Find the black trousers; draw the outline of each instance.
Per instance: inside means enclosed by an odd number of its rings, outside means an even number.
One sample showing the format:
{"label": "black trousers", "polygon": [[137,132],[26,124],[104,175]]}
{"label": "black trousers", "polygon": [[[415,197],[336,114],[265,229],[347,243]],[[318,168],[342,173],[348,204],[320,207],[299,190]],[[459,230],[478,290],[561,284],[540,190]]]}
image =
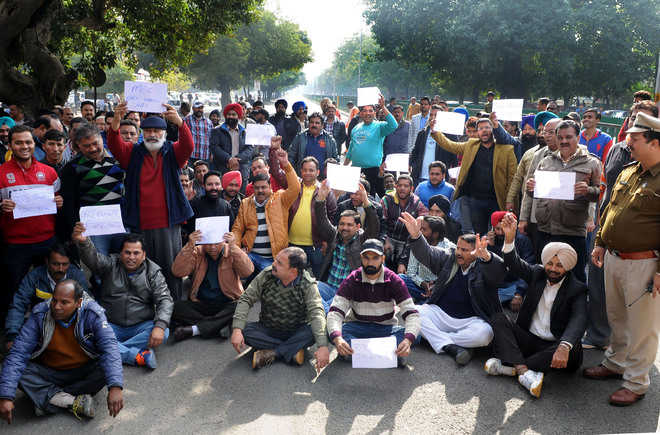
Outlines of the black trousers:
{"label": "black trousers", "polygon": [[[494,334],[494,338],[492,342],[493,350],[493,355],[507,365],[525,365],[532,370],[546,373],[550,368],[554,353],[559,345],[560,341],[548,341],[540,338],[509,320],[504,313],[497,313],[490,319]],[[579,343],[570,351],[567,366],[564,370],[571,371],[577,370],[582,365],[583,354],[581,344]]]}
{"label": "black trousers", "polygon": [[365,176],[370,185],[370,194],[373,195],[378,194],[382,198],[384,194],[384,190],[383,179],[379,175],[379,167],[375,167],[371,168],[362,168],[361,171]]}
{"label": "black trousers", "polygon": [[172,322],[178,326],[188,326],[197,325],[201,336],[204,338],[216,338],[220,336],[220,331],[225,327],[231,323],[236,306],[236,302],[196,302],[188,300],[175,302],[172,317]]}

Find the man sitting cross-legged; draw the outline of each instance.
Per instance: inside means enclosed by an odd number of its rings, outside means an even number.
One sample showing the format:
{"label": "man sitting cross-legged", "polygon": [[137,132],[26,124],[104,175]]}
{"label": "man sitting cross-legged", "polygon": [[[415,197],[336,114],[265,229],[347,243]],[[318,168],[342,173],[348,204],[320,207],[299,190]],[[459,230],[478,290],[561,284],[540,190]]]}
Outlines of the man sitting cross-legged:
{"label": "man sitting cross-legged", "polygon": [[108,409],[111,416],[115,417],[123,407],[122,387],[123,377],[120,354],[115,336],[108,324],[102,308],[95,302],[84,297],[83,287],[74,280],[67,279],[57,284],[50,300],[42,302],[35,307],[16,339],[4,363],[0,377],[0,417],[11,424],[16,388],[20,387],[34,404],[37,416],[62,410],[68,410],[76,416],[94,417],[94,405],[92,397],[104,387],[108,387]]}
{"label": "man sitting cross-legged", "polygon": [[444,352],[452,356],[459,365],[466,365],[472,357],[471,348],[487,346],[493,338],[493,332],[487,321],[494,313],[503,311],[497,296],[497,289],[505,273],[501,258],[486,251],[487,238],[471,234],[465,234],[459,237],[455,252],[434,246],[430,246],[421,233],[421,219],[416,219],[408,213],[403,213],[400,219],[404,222],[410,235],[410,249],[419,262],[435,273],[437,278],[431,289],[431,294],[426,304],[417,306],[421,316],[421,334],[429,343],[436,353]]}
{"label": "man sitting cross-legged", "polygon": [[[254,369],[261,368],[280,358],[286,362],[294,362],[301,366],[304,361],[304,349],[315,343],[318,347],[315,353],[318,371],[328,364],[329,354],[325,329],[325,314],[315,280],[305,268],[307,261],[304,251],[297,247],[289,247],[281,250],[276,256],[272,265],[264,269],[251,283],[239,299],[234,316],[231,342],[238,353],[242,352],[246,343],[258,350],[254,353],[252,363]],[[258,301],[262,302],[259,322],[246,323],[250,308]]]}
{"label": "man sitting cross-legged", "polygon": [[505,264],[509,271],[527,282],[528,288],[515,324],[500,312],[490,320],[494,331],[493,357],[486,362],[485,371],[492,375],[518,375],[518,381],[536,397],[540,397],[545,372],[552,368],[574,371],[580,367],[583,358],[581,340],[586,328],[587,315],[586,308],[587,287],[571,272],[577,263],[577,253],[569,244],[558,242],[547,243],[542,252],[542,265],[530,265],[519,257],[514,244],[518,222],[510,212],[502,219],[502,228],[505,234],[505,242],[502,250]]}
{"label": "man sitting cross-legged", "polygon": [[93,273],[101,278],[101,288],[96,300],[105,310],[110,324],[116,335],[124,364],[143,366],[153,369],[157,368],[154,349],[167,339],[169,332],[168,327],[173,308],[173,302],[167,284],[159,266],[147,258],[142,236],[134,234],[126,235],[121,246],[120,253],[108,256],[98,253],[91,240],[83,235],[86,227],[79,221],[74,228],[72,239],[79,247],[81,259]]}
{"label": "man sitting cross-legged", "polygon": [[[352,272],[341,284],[334,298],[327,317],[328,334],[333,341],[340,356],[347,357],[352,354],[351,342],[353,338],[371,338],[395,336],[397,341],[396,353],[399,358],[399,364],[403,365],[419,332],[419,314],[403,281],[397,274],[385,267],[385,259],[383,243],[377,239],[368,239],[362,244],[361,257],[362,267]],[[395,313],[398,306],[406,327],[399,326]]]}
{"label": "man sitting cross-legged", "polygon": [[172,320],[177,326],[174,332],[175,341],[180,341],[198,335],[204,338],[219,337],[222,329],[231,323],[237,300],[243,292],[242,278],[246,278],[252,274],[254,267],[247,254],[236,245],[233,233],[225,233],[222,243],[196,245],[202,238],[202,232],[198,230],[190,234],[188,242],[177,256],[172,266],[173,276],[180,277],[191,276],[192,284],[188,300],[175,301]]}

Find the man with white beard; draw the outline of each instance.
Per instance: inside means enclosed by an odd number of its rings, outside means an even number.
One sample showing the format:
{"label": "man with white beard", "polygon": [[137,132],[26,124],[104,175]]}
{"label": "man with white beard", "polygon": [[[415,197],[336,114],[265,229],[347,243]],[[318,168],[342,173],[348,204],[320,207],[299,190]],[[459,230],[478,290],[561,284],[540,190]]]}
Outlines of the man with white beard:
{"label": "man with white beard", "polygon": [[[120,122],[127,110],[126,103],[122,102],[116,108],[111,128],[108,132],[108,147],[126,173],[125,206],[122,210],[124,225],[134,232],[138,232],[144,235],[145,249],[149,254],[150,258],[160,266],[164,274],[171,294],[175,301],[181,298],[181,279],[173,276],[171,272],[171,266],[177,253],[181,250],[181,224],[193,215],[193,211],[185,195],[178,176],[179,169],[185,166],[193,151],[193,139],[189,128],[182,120],[174,107],[165,104],[164,119],[158,116],[151,116],[142,121],[141,125],[144,139],[136,145],[123,140],[119,133]],[[167,124],[165,119],[178,127],[179,139],[175,144],[165,139]]]}

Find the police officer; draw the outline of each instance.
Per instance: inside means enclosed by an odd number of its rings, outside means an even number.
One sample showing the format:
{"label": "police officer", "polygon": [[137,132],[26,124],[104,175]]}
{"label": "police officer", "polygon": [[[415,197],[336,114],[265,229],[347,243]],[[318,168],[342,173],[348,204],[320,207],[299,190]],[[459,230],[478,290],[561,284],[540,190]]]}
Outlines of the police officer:
{"label": "police officer", "polygon": [[607,313],[612,331],[609,347],[601,364],[584,370],[584,376],[593,379],[624,378],[623,386],[609,397],[610,405],[628,406],[643,398],[650,385],[649,371],[656,357],[660,332],[660,265],[658,259],[660,248],[660,119],[639,113],[633,127],[626,132],[630,135],[629,146],[632,158],[638,161],[625,166],[614,186],[610,202],[603,212],[592,256],[593,263],[601,268],[604,263]]}

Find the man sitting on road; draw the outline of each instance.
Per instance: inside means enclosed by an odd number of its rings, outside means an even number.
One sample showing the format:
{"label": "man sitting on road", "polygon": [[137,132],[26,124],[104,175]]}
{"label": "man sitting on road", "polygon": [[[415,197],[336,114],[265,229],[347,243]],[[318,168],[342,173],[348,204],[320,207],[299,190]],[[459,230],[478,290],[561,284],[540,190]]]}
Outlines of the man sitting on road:
{"label": "man sitting on road", "polygon": [[175,302],[171,321],[177,325],[174,331],[174,340],[179,341],[199,335],[203,338],[219,337],[222,329],[229,325],[235,310],[237,300],[243,292],[241,278],[245,278],[252,274],[254,267],[247,254],[236,245],[233,233],[226,233],[221,243],[196,245],[202,240],[202,233],[198,230],[190,234],[187,243],[176,257],[172,267],[173,274],[178,277],[190,276],[192,283],[188,299]]}
{"label": "man sitting on road", "polygon": [[541,264],[532,265],[521,259],[516,251],[515,242],[517,223],[513,214],[504,216],[502,227],[505,234],[505,243],[503,249],[504,263],[513,274],[525,280],[529,287],[515,323],[511,322],[503,313],[496,313],[490,321],[494,331],[493,350],[494,357],[487,361],[484,368],[489,375],[518,375],[519,382],[535,397],[540,397],[545,372],[551,368],[575,371],[580,367],[583,358],[581,340],[586,328],[587,315],[586,308],[587,286],[578,280],[572,270],[577,265],[577,253],[568,243],[552,242],[543,247]]}
{"label": "man sitting on road", "polygon": [[[231,342],[238,353],[242,352],[246,343],[256,349],[253,356],[252,367],[258,369],[270,364],[277,359],[281,359],[288,363],[294,362],[301,366],[304,361],[304,349],[315,343],[318,348],[315,353],[318,370],[326,366],[329,360],[329,353],[325,328],[325,316],[315,280],[305,268],[307,261],[304,251],[296,246],[283,249],[277,254],[272,265],[263,270],[253,281],[239,299],[234,316]],[[249,310],[257,302],[261,303],[260,321],[247,323]]]}
{"label": "man sitting on road", "polygon": [[81,285],[72,280],[65,280],[58,283],[49,302],[45,301],[36,306],[17,338],[4,363],[0,377],[0,418],[12,424],[16,388],[20,387],[34,404],[36,415],[52,414],[62,410],[69,410],[77,417],[84,416],[92,418],[95,413],[92,395],[100,391],[106,385],[108,389],[108,409],[111,416],[115,417],[123,407],[123,374],[117,340],[108,324],[102,308],[94,301],[83,298],[84,291]]}
{"label": "man sitting on road", "polygon": [[[363,243],[360,255],[362,267],[352,272],[341,284],[334,298],[327,317],[328,334],[335,345],[339,354],[344,357],[352,356],[351,339],[395,336],[397,343],[396,355],[399,359],[399,365],[404,365],[419,332],[420,324],[419,314],[403,281],[392,271],[385,267],[385,259],[383,243],[376,239],[368,239]],[[399,325],[395,314],[397,306],[405,323],[405,328]]]}
{"label": "man sitting on road", "polygon": [[416,220],[411,214],[403,213],[400,219],[406,226],[410,235],[410,249],[420,263],[436,273],[437,277],[429,298],[426,304],[417,306],[421,316],[421,333],[436,353],[444,352],[453,357],[458,364],[466,365],[472,357],[472,348],[487,346],[493,338],[492,328],[487,322],[494,313],[502,311],[497,295],[497,289],[504,276],[504,269],[501,265],[502,259],[479,248],[487,246],[487,238],[472,234],[465,234],[459,237],[455,251],[450,251],[429,245],[421,232],[421,219]]}
{"label": "man sitting on road", "polygon": [[128,234],[122,243],[120,253],[108,256],[98,253],[91,240],[83,235],[86,227],[79,221],[74,228],[72,239],[79,247],[81,260],[93,273],[101,278],[101,289],[97,299],[100,305],[105,309],[110,325],[114,331],[118,341],[123,364],[142,366],[155,369],[157,364],[154,349],[167,339],[169,332],[168,327],[173,308],[173,302],[167,284],[159,266],[147,258],[142,236],[134,234]]}
{"label": "man sitting on road", "polygon": [[67,279],[76,280],[86,291],[88,287],[87,279],[84,274],[77,266],[70,263],[70,254],[67,248],[61,244],[56,244],[50,250],[46,263],[31,270],[22,281],[17,291],[14,295],[13,302],[10,306],[6,322],[6,348],[10,348],[24,322],[25,315],[31,307],[52,297],[52,293],[57,283]]}

